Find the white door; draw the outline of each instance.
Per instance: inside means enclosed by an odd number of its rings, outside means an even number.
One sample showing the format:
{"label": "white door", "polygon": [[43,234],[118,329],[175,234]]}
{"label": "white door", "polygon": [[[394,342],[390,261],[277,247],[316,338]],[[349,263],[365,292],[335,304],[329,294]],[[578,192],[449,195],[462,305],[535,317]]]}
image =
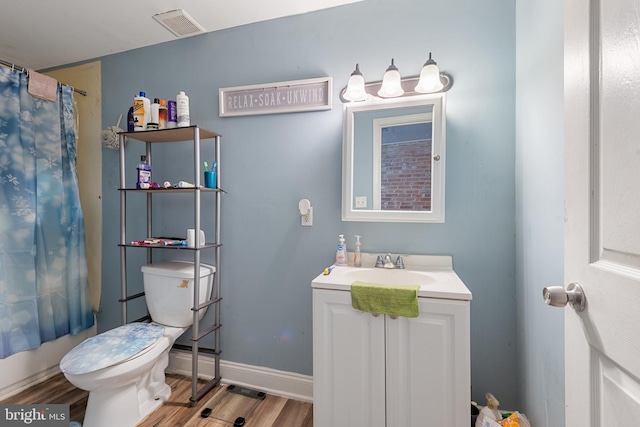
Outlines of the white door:
{"label": "white door", "polygon": [[584,288],[587,304],[584,312],[578,313],[570,308],[565,308],[566,427],[611,427],[640,425],[640,18],[638,0],[565,0],[565,153],[565,283],[577,282]]}

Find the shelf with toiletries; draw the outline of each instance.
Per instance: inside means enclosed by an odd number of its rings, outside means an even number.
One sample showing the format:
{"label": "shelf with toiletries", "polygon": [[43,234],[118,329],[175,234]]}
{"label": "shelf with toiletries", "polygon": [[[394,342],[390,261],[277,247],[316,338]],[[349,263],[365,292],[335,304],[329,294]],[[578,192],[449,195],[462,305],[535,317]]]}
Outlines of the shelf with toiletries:
{"label": "shelf with toiletries", "polygon": [[138,243],[135,241],[130,242],[132,243],[118,244],[118,246],[132,247],[136,247],[152,249],[162,249],[185,250],[191,250],[222,247],[222,244],[211,243],[207,243],[201,244],[199,248],[192,247],[182,244],[172,244],[168,245],[162,244],[150,244]]}
{"label": "shelf with toiletries", "polygon": [[154,130],[127,132],[122,132],[119,134],[131,139],[135,139],[143,142],[156,143],[192,142],[193,142],[194,131],[199,131],[199,139],[206,139],[219,137],[222,135],[197,127],[199,126],[192,125],[192,126],[158,130]]}
{"label": "shelf with toiletries", "polygon": [[[175,188],[151,188],[147,189],[127,188],[118,188],[119,191],[135,192],[154,193],[194,193],[196,188]],[[219,188],[214,188],[200,187],[200,192],[214,192],[223,191]]]}
{"label": "shelf with toiletries", "polygon": [[[220,383],[220,331],[221,327],[220,310],[220,254],[222,246],[220,235],[221,225],[220,220],[222,191],[219,174],[221,135],[217,133],[193,125],[168,129],[146,130],[119,133],[120,143],[120,192],[121,231],[119,245],[121,256],[121,283],[122,323],[131,323],[127,316],[127,303],[144,295],[144,293],[129,295],[127,289],[127,250],[131,248],[136,251],[147,249],[147,263],[152,264],[155,250],[184,250],[193,255],[194,277],[198,276],[201,266],[201,253],[205,249],[207,257],[212,257],[215,270],[213,281],[213,289],[209,300],[205,301],[200,300],[199,281],[194,281],[193,325],[191,329],[192,381],[192,391],[190,401],[193,406],[211,390]],[[197,230],[214,227],[213,238],[207,233],[210,240],[206,241],[204,235],[194,241],[192,236],[191,244],[182,238],[141,237],[153,236],[152,213],[156,199],[159,201],[176,194],[192,200],[193,221],[188,227]],[[193,178],[188,181],[180,181],[173,185],[168,182],[158,184],[151,182],[152,163],[146,159],[152,159],[152,147],[159,143],[185,143],[191,143],[193,147]],[[127,196],[138,197],[142,194],[146,196],[146,230],[136,230],[136,241],[127,236]],[[137,168],[138,175],[134,186],[127,179],[126,148],[135,141],[145,144],[146,152]],[[203,386],[198,380],[198,354],[205,350],[213,354],[215,371],[211,379]],[[212,147],[215,156],[211,172],[207,162],[201,162],[201,148],[206,145],[209,151]],[[200,330],[200,312],[205,308],[214,311],[214,317],[207,313],[206,319],[214,319],[211,325],[203,325]],[[213,197],[214,208],[211,214],[208,210],[206,215],[202,214],[201,197],[209,199]],[[202,338],[213,335],[214,349],[206,349],[202,347]],[[214,173],[213,182],[208,178],[207,173]],[[168,194],[157,199],[159,193]],[[140,215],[131,208],[132,214]],[[162,151],[156,155],[162,157]]]}

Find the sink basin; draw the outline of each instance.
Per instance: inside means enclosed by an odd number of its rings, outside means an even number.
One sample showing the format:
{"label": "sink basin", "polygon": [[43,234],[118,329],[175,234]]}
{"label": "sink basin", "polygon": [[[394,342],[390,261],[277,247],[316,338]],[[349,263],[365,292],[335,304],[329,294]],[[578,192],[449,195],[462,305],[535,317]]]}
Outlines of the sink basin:
{"label": "sink basin", "polygon": [[[389,269],[369,267],[337,266],[333,267],[331,273],[327,275],[320,273],[312,282],[312,288],[341,291],[350,291],[352,283],[358,281],[387,285],[419,285],[420,289],[418,293],[418,297],[436,298],[458,300],[471,300],[471,294],[469,290],[453,270],[451,256],[434,256],[408,255],[404,257],[406,269]],[[370,254],[366,260],[363,253],[363,264],[370,265],[375,264],[376,254]]]}
{"label": "sink basin", "polygon": [[427,272],[402,269],[366,268],[335,267],[330,274],[341,278],[350,283],[356,281],[360,281],[388,285],[426,285],[435,281],[435,277]]}

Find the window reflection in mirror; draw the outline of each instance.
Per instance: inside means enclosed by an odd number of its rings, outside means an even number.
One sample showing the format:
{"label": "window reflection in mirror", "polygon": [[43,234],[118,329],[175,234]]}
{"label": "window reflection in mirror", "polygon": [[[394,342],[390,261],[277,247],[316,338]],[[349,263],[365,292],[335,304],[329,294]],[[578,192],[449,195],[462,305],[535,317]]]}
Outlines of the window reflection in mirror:
{"label": "window reflection in mirror", "polygon": [[402,116],[389,119],[377,119],[373,121],[374,179],[373,210],[400,210],[431,211],[431,159],[432,155],[431,122],[431,113]]}
{"label": "window reflection in mirror", "polygon": [[444,93],[400,99],[346,104],[345,109],[343,152],[343,220],[360,221],[423,222],[444,222]]}

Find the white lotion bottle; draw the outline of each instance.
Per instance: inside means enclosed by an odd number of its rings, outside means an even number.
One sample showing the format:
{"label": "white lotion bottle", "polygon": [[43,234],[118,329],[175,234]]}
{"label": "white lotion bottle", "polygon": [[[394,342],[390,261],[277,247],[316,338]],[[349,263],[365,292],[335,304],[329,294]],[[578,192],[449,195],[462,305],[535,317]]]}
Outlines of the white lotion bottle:
{"label": "white lotion bottle", "polygon": [[336,260],[335,265],[340,266],[348,265],[347,264],[347,254],[344,235],[340,234],[342,235],[339,235],[339,241],[336,253]]}
{"label": "white lotion bottle", "polygon": [[189,102],[189,98],[184,91],[180,91],[176,97],[177,119],[177,127],[186,127],[190,126]]}

